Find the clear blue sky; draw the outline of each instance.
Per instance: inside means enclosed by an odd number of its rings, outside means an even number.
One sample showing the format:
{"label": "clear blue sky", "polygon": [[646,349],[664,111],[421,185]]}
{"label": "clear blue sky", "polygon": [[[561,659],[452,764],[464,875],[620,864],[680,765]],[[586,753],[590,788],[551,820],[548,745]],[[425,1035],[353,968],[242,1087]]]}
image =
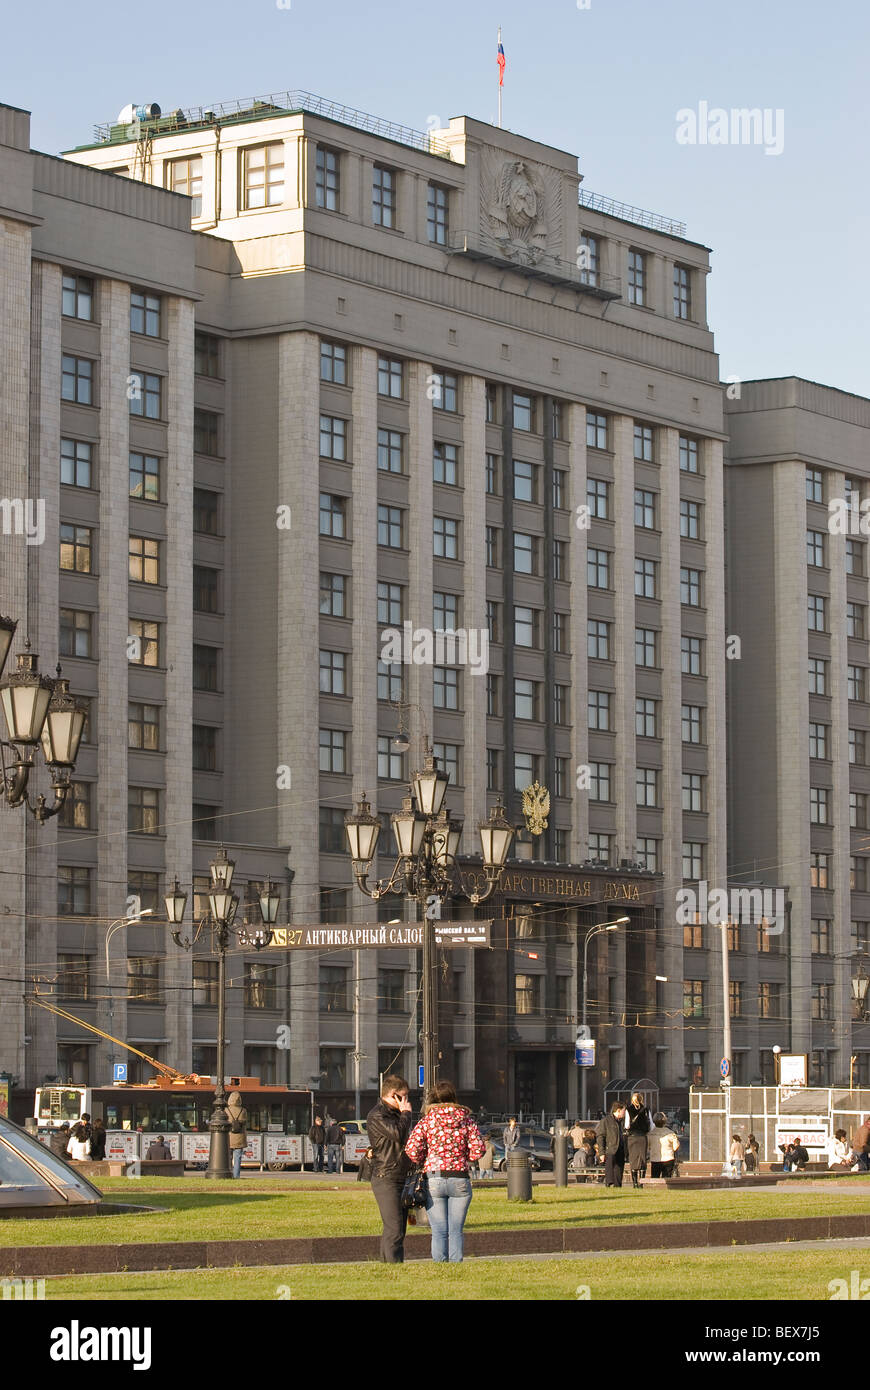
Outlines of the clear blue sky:
{"label": "clear blue sky", "polygon": [[[43,1],[5,9],[0,67],[0,100],[33,111],[32,144],[51,153],[89,141],[93,124],[114,119],[126,102],[156,101],[166,109],[300,88],[423,130],[431,116],[496,119],[496,30],[501,23],[507,60],[504,125],[578,155],[586,188],[687,222],[687,236],[713,247],[709,305],[724,376],[754,377],[796,374],[870,397],[870,277],[866,274],[870,210],[867,167],[870,7],[859,0],[595,0],[584,10],[573,0],[442,0],[437,4],[296,0],[285,10],[274,0],[154,0],[139,6],[103,0]],[[772,157],[756,146],[678,145],[675,113],[703,102],[722,108],[757,107],[784,110],[784,153]]]}

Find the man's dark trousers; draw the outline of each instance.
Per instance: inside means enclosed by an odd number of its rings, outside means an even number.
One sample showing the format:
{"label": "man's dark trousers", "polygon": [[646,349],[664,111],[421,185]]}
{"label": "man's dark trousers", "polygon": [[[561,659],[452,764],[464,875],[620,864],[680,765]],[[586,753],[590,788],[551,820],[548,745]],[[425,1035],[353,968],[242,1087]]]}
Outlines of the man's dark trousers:
{"label": "man's dark trousers", "polygon": [[402,1206],[401,1197],[404,1184],[404,1177],[382,1178],[372,1177],[371,1188],[377,1202],[383,1224],[383,1232],[381,1240],[381,1261],[388,1263],[404,1263],[403,1242],[407,1225],[407,1213]]}
{"label": "man's dark trousers", "polygon": [[621,1188],[623,1184],[625,1157],[625,1148],[621,1145],[615,1153],[605,1155],[605,1186],[616,1186]]}

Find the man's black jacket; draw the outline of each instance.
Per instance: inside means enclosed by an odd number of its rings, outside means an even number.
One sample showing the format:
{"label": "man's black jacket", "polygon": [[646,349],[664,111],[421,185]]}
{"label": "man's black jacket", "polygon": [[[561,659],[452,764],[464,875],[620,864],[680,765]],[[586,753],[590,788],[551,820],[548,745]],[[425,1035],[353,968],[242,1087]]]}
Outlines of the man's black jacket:
{"label": "man's black jacket", "polygon": [[341,1145],[343,1142],[344,1134],[338,1122],[333,1122],[328,1128],[326,1134],[326,1142],[330,1145]]}
{"label": "man's black jacket", "polygon": [[617,1117],[609,1113],[598,1125],[596,1129],[596,1144],[601,1155],[608,1156],[616,1156],[619,1149],[623,1148],[624,1130],[624,1117]]}
{"label": "man's black jacket", "polygon": [[401,1112],[379,1101],[367,1115],[367,1134],[372,1153],[372,1177],[402,1179],[413,1166],[403,1152],[413,1124],[412,1112]]}

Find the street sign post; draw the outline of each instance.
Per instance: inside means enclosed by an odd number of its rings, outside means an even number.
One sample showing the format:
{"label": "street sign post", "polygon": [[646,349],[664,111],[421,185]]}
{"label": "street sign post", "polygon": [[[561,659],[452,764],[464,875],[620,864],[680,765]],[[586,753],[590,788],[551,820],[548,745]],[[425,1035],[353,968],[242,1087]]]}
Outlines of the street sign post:
{"label": "street sign post", "polygon": [[489,946],[491,921],[479,922],[438,922],[434,926],[434,937],[436,946]]}
{"label": "street sign post", "polygon": [[127,1082],[128,1076],[128,1063],[113,1063],[113,1082]]}
{"label": "street sign post", "polygon": [[578,1037],[575,1044],[575,1063],[581,1067],[594,1067],[596,1058],[596,1044],[594,1040],[586,1039],[582,1039]]}
{"label": "street sign post", "polygon": [[723,1058],[720,1063],[720,1074],[723,1079],[727,1079],[730,1075],[731,1068],[729,1058]]}
{"label": "street sign post", "polygon": [[[421,948],[423,944],[423,923],[389,923],[323,925],[319,922],[271,927],[270,948],[296,950],[319,950],[333,948],[355,949]],[[435,920],[432,927],[436,945],[489,946],[492,921],[472,921],[454,922]]]}

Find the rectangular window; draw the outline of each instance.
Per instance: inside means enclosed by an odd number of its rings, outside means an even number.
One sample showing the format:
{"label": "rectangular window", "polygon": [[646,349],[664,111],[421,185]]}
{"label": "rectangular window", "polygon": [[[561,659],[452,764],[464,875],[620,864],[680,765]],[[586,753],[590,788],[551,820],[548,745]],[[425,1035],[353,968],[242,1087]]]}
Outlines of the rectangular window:
{"label": "rectangular window", "polygon": [[220,416],[213,412],[194,409],[194,452],[214,457],[220,454]]}
{"label": "rectangular window", "polygon": [[517,973],[515,977],[515,1013],[519,1016],[526,1016],[540,1013],[542,992],[543,977],[539,975],[533,975]]}
{"label": "rectangular window", "polygon": [[866,856],[859,855],[850,857],[850,891],[866,892],[870,883],[870,873],[868,873],[868,860]]}
{"label": "rectangular window", "polygon": [[192,729],[192,769],[196,771],[207,771],[212,772],[218,770],[217,749],[217,737],[218,731],[216,727],[193,724]]}
{"label": "rectangular window", "polygon": [[639,837],[636,842],[636,861],[649,872],[658,872],[659,860],[659,841],[652,837]]}
{"label": "rectangular window", "polygon": [[128,786],[128,833],[157,834],[160,829],[159,818],[160,794],[158,789],[141,787]]}
{"label": "rectangular window", "polygon": [[404,382],[403,361],[384,357],[378,357],[378,395],[396,399],[402,399]]}
{"label": "rectangular window", "polygon": [[813,888],[825,889],[829,888],[829,865],[830,857],[828,853],[815,851],[810,853],[810,883]]}
{"label": "rectangular window", "polygon": [[688,743],[701,744],[703,740],[703,707],[686,704],[681,706],[682,741]]}
{"label": "rectangular window", "polygon": [[67,355],[62,355],[62,400],[87,405],[94,404],[94,362],[88,359]]}
{"label": "rectangular window", "polygon": [[151,337],[160,337],[161,329],[161,297],[143,292],[132,291],[131,295],[130,310],[130,332]]}
{"label": "rectangular window", "polygon": [[827,919],[811,919],[810,945],[812,955],[831,955],[831,922]]}
{"label": "rectangular window", "polygon": [[850,827],[864,829],[868,828],[868,819],[867,812],[868,796],[864,793],[851,792],[849,796],[850,810]]}
{"label": "rectangular window", "polygon": [[525,720],[538,720],[540,716],[540,683],[524,679],[514,679],[514,718]]}
{"label": "rectangular window", "polygon": [[683,635],[681,639],[681,669],[683,674],[703,675],[703,639],[691,636]]}
{"label": "rectangular window", "polygon": [[428,240],[432,243],[443,246],[447,244],[449,227],[448,219],[449,197],[449,189],[429,182],[427,190],[427,230]]}
{"label": "rectangular window", "polygon": [[610,508],[609,504],[611,484],[605,480],[589,477],[587,481],[587,503],[590,515],[593,518],[604,520],[610,519]]}
{"label": "rectangular window", "polygon": [[809,657],[808,662],[808,684],[809,694],[822,695],[827,695],[827,660]]}
{"label": "rectangular window", "polygon": [[92,989],[91,972],[91,956],[59,953],[57,957],[57,980],[55,994],[58,1000],[87,1000],[91,998]]}
{"label": "rectangular window", "polygon": [[729,1013],[731,1017],[740,1017],[742,1013],[743,993],[743,981],[729,980]]}
{"label": "rectangular window", "polygon": [[94,572],[93,535],[91,528],[62,522],[59,529],[60,547],[59,566],[61,570],[87,574]]}
{"label": "rectangular window", "polygon": [[320,649],[319,656],[319,688],[321,693],[343,696],[347,694],[347,655],[343,652]]}
{"label": "rectangular window", "polygon": [[343,418],[324,415],[320,415],[319,448],[320,456],[338,461],[347,461],[347,421]]}
{"label": "rectangular window", "polygon": [[487,715],[493,717],[501,717],[502,713],[501,686],[501,677],[491,673],[487,673]]}
{"label": "rectangular window", "polygon": [[637,666],[655,668],[659,666],[658,649],[658,641],[659,635],[656,630],[636,627],[635,632],[635,660]]}
{"label": "rectangular window", "polygon": [[87,442],[65,438],[61,440],[60,481],[62,485],[86,488],[91,488],[93,473],[92,467],[93,453],[93,446]]}
{"label": "rectangular window", "polygon": [[347,538],[347,498],[327,493],[320,493],[319,508],[319,535],[336,538]]}
{"label": "rectangular window", "polygon": [[811,1019],[829,1021],[832,1017],[833,987],[830,983],[816,983],[812,984],[811,1011]]}
{"label": "rectangular window", "polygon": [[699,473],[698,441],[692,438],[680,435],[679,440],[679,466],[681,471],[695,474]]}
{"label": "rectangular window", "polygon": [[322,1013],[348,1012],[348,971],[344,966],[321,965],[319,969],[319,1008]]}
{"label": "rectangular window", "polygon": [[378,581],[377,589],[377,620],[380,625],[398,626],[402,623],[404,615],[404,590],[402,585]]}
{"label": "rectangular window", "polygon": [[703,1017],[705,1013],[705,1002],[704,998],[705,982],[698,980],[685,980],[683,986],[683,1012],[685,1017]]}
{"label": "rectangular window", "polygon": [[612,860],[612,836],[606,833],[591,832],[588,838],[587,849],[589,859],[594,863],[608,865]]}
{"label": "rectangular window", "polygon": [[592,287],[598,287],[599,283],[600,263],[600,238],[583,232],[580,237],[579,259],[580,271],[580,283]]}
{"label": "rectangular window", "polygon": [[864,554],[865,550],[865,542],[848,539],[846,541],[845,563],[846,574],[854,576],[864,576],[866,571]]}
{"label": "rectangular window", "polygon": [[220,378],[220,339],[213,335],[196,330],[194,342],[194,368],[195,374],[210,378]]}
{"label": "rectangular window", "polygon": [[539,502],[538,491],[538,478],[539,470],[537,466],[529,462],[518,460],[513,460],[513,495],[515,500],[533,503]]}
{"label": "rectangular window", "polygon": [[405,971],[398,969],[378,969],[378,1013],[401,1013],[406,1012],[405,992]]}
{"label": "rectangular window", "polygon": [[403,548],[403,512],[401,508],[379,504],[377,510],[377,542],[379,546],[399,549]]}
{"label": "rectangular window", "polygon": [[340,211],[340,156],[338,152],[319,145],[316,152],[315,197],[316,206],[324,210]]}
{"label": "rectangular window", "polygon": [[433,449],[433,482],[451,486],[457,486],[459,481],[458,460],[458,449],[456,445],[445,443],[435,443]]}
{"label": "rectangular window", "polygon": [[688,267],[675,264],[673,276],[673,296],[674,318],[684,320],[690,320],[692,311],[691,294],[691,273]]}
{"label": "rectangular window", "polygon": [[159,959],[151,958],[128,957],[127,964],[128,999],[139,1004],[161,1002],[161,963]]}
{"label": "rectangular window", "polygon": [[451,786],[457,786],[462,784],[460,765],[460,746],[456,744],[435,742],[433,746],[433,752],[439,766],[450,778]]}
{"label": "rectangular window", "polygon": [[645,256],[641,251],[629,250],[628,257],[628,302],[634,305],[643,306],[645,302],[645,285],[646,281]]}
{"label": "rectangular window", "polygon": [[587,619],[587,655],[589,659],[609,660],[611,653],[611,626],[610,622],[594,619]]}
{"label": "rectangular window", "polygon": [[219,534],[219,506],[220,494],[201,488],[193,488],[193,530],[198,533],[215,536]]}
{"label": "rectangular window", "polygon": [[517,646],[536,649],[540,648],[541,626],[541,611],[523,606],[514,606],[514,641]]}
{"label": "rectangular window", "polygon": [[459,559],[459,521],[453,518],[434,516],[433,521],[433,552],[435,557],[455,559]]}
{"label": "rectangular window", "polygon": [[319,811],[319,850],[323,853],[344,853],[347,847],[344,820],[344,811],[339,808],[320,806]]}
{"label": "rectangular window", "polygon": [[320,1084],[322,1089],[329,1091],[340,1091],[347,1089],[347,1050],[343,1048],[322,1048],[320,1050]]}
{"label": "rectangular window", "polygon": [[160,706],[135,702],[128,702],[128,747],[132,749],[151,751],[160,751]]}
{"label": "rectangular window", "polygon": [[829,823],[829,790],[826,788],[810,787],[810,820],[811,824],[825,825]]}
{"label": "rectangular window", "polygon": [[396,222],[396,196],[397,176],[393,170],[374,164],[372,183],[372,220],[374,225],[394,229]]}
{"label": "rectangular window", "polygon": [[808,595],[807,604],[807,622],[808,630],[823,632],[827,631],[826,610],[826,599],[818,595]]}
{"label": "rectangular window", "polygon": [[347,355],[345,346],[325,340],[321,340],[320,347],[320,380],[341,385],[347,385]]}
{"label": "rectangular window", "polygon": [[849,728],[849,763],[858,766],[867,766],[866,749],[866,731],[862,729],[853,729]]}
{"label": "rectangular window", "polygon": [[700,539],[700,520],[701,508],[699,503],[688,499],[680,499],[680,537],[695,540]]}
{"label": "rectangular window", "polygon": [[682,866],[683,878],[689,880],[701,880],[704,876],[704,869],[705,847],[702,842],[684,841],[682,845]]}
{"label": "rectangular window", "polygon": [[501,460],[498,455],[487,452],[485,462],[485,487],[487,495],[501,496]]}
{"label": "rectangular window", "polygon": [[554,796],[567,799],[570,795],[570,758],[563,756],[556,756],[554,760]]}
{"label": "rectangular window", "polygon": [[400,703],[404,698],[404,667],[399,663],[387,663],[379,661],[377,665],[377,697],[379,701],[396,703]]}
{"label": "rectangular window", "polygon": [[64,656],[90,658],[92,654],[93,614],[86,611],[61,608],[60,612],[59,637],[59,655]]}
{"label": "rectangular window", "polygon": [[129,578],[131,582],[139,582],[152,585],[158,585],[160,581],[160,545],[159,541],[144,537],[130,535],[129,540]]}
{"label": "rectangular window", "polygon": [[828,735],[830,726],[812,721],[809,725],[809,758],[828,759]]}
{"label": "rectangular window", "polygon": [[806,533],[807,561],[808,566],[817,567],[825,567],[825,534],[820,531],[808,529]]}
{"label": "rectangular window", "polygon": [[680,567],[680,600],[682,605],[698,607],[701,605],[701,571],[690,567]]}
{"label": "rectangular window", "polygon": [[822,503],[824,499],[823,496],[823,475],[821,470],[807,468],[805,476],[806,480],[806,500],[812,502]]}
{"label": "rectangular window", "polygon": [[851,921],[851,947],[853,953],[867,954],[870,950],[870,921]]}
{"label": "rectangular window", "polygon": [[458,378],[455,373],[440,371],[436,371],[429,379],[429,385],[432,395],[433,407],[450,413],[458,413]]}
{"label": "rectangular window", "polygon": [[552,568],[554,581],[566,581],[568,577],[568,542],[560,539],[554,539],[552,556],[553,560]]}
{"label": "rectangular window", "polygon": [[344,731],[320,728],[319,733],[319,770],[325,773],[344,774],[347,769],[348,734]]}
{"label": "rectangular window", "polygon": [[610,573],[611,552],[596,548],[588,548],[587,553],[587,586],[592,588],[607,589],[611,588]]}
{"label": "rectangular window", "polygon": [[404,754],[393,747],[393,741],[390,735],[377,736],[377,749],[378,779],[405,781],[405,759]]}
{"label": "rectangular window", "polygon": [[211,692],[217,692],[219,688],[219,648],[194,643],[193,652],[193,689]]}
{"label": "rectangular window", "polygon": [[587,412],[586,423],[586,436],[587,448],[592,448],[604,451],[608,450],[608,417],[603,414],[591,413]]}
{"label": "rectangular window", "polygon": [[606,731],[611,731],[611,692],[589,689],[587,698],[588,708],[588,726],[589,730]]}
{"label": "rectangular window", "polygon": [[160,644],[160,629],[158,623],[148,620],[130,619],[128,625],[127,653],[130,663],[151,667],[159,667],[161,653]]}
{"label": "rectangular window", "polygon": [[157,502],[161,501],[161,459],[157,456],[132,452],[129,455],[129,496],[138,500]]}
{"label": "rectangular window", "polygon": [[404,470],[403,453],[403,435],[397,431],[379,428],[377,438],[377,466],[380,471],[402,474]]}
{"label": "rectangular window", "polygon": [[866,606],[859,603],[848,602],[846,606],[846,615],[847,637],[864,640],[866,635]]}
{"label": "rectangular window", "polygon": [[59,916],[76,915],[89,915],[91,911],[91,870],[86,867],[74,867],[58,866],[58,899],[57,908]]}
{"label": "rectangular window", "polygon": [[636,733],[637,737],[658,738],[658,702],[654,699],[637,697],[636,702]]}
{"label": "rectangular window", "polygon": [[203,165],[202,156],[196,156],[168,161],[167,170],[167,187],[172,191],[190,197],[192,201],[191,216],[193,220],[202,216],[202,195]]}
{"label": "rectangular window", "polygon": [[535,781],[540,781],[542,774],[542,758],[538,755],[522,752],[516,752],[514,760],[514,786],[516,791],[523,791]]}
{"label": "rectangular window", "polygon": [[457,669],[437,666],[433,668],[433,703],[435,708],[449,710],[457,710],[461,708],[460,697],[460,673]]}
{"label": "rectangular window", "polygon": [[849,664],[847,668],[847,698],[851,701],[864,702],[866,697],[866,668]]}
{"label": "rectangular window", "polygon": [[534,428],[535,398],[527,394],[512,393],[512,421],[514,429],[532,433]]}
{"label": "rectangular window", "polygon": [[640,488],[635,488],[634,498],[635,520],[635,527],[655,530],[657,525],[656,516],[656,494],[651,491]]}
{"label": "rectangular window", "polygon": [[657,574],[658,570],[658,562],[646,558],[636,557],[635,562],[635,597],[656,598],[658,594]]}
{"label": "rectangular window", "polygon": [[760,1018],[782,1018],[781,993],[781,986],[780,982],[760,981],[758,985],[758,1014]]}
{"label": "rectangular window", "polygon": [[553,471],[553,493],[552,504],[554,509],[558,510],[563,509],[567,509],[568,504],[567,477],[567,473],[564,469],[555,468]]}
{"label": "rectangular window", "polygon": [[62,316],[88,321],[93,321],[94,282],[91,278],[70,273],[62,276]]}
{"label": "rectangular window", "polygon": [[644,462],[654,462],[654,432],[652,427],[636,423],[635,422],[633,432],[634,460]]}
{"label": "rectangular window", "polygon": [[569,701],[570,691],[568,686],[563,684],[554,684],[553,689],[553,721],[558,726],[567,726],[569,722]]}
{"label": "rectangular window", "polygon": [[704,775],[695,773],[682,772],[682,811],[687,812],[704,812]]}
{"label": "rectangular window", "polygon": [[281,205],[284,201],[284,143],[276,142],[267,145],[246,149],[242,152],[243,166],[243,209],[248,210]]}
{"label": "rectangular window", "polygon": [[485,563],[488,568],[501,568],[501,529],[487,524],[485,532]]}
{"label": "rectangular window", "polygon": [[704,944],[703,937],[703,925],[696,921],[684,923],[683,930],[683,943],[684,949],[703,949]]}
{"label": "rectangular window", "polygon": [[321,615],[344,618],[349,616],[348,605],[349,577],[329,572],[320,572],[319,611]]}
{"label": "rectangular window", "polygon": [[636,768],[636,803],[638,807],[655,807],[659,805],[659,774],[658,769]]}
{"label": "rectangular window", "polygon": [[92,829],[91,808],[91,782],[72,782],[58,817],[59,825],[67,829]]}
{"label": "rectangular window", "polygon": [[433,628],[449,632],[455,631],[459,624],[459,595],[436,590],[433,595]]}
{"label": "rectangular window", "polygon": [[501,749],[487,747],[487,791],[502,791]]}
{"label": "rectangular window", "polygon": [[194,958],[192,964],[193,1006],[205,1006],[216,1007],[218,1003],[218,982],[219,962]]}
{"label": "rectangular window", "polygon": [[540,542],[538,537],[523,532],[515,532],[513,540],[513,564],[514,572],[533,575],[539,573],[539,558]]}

